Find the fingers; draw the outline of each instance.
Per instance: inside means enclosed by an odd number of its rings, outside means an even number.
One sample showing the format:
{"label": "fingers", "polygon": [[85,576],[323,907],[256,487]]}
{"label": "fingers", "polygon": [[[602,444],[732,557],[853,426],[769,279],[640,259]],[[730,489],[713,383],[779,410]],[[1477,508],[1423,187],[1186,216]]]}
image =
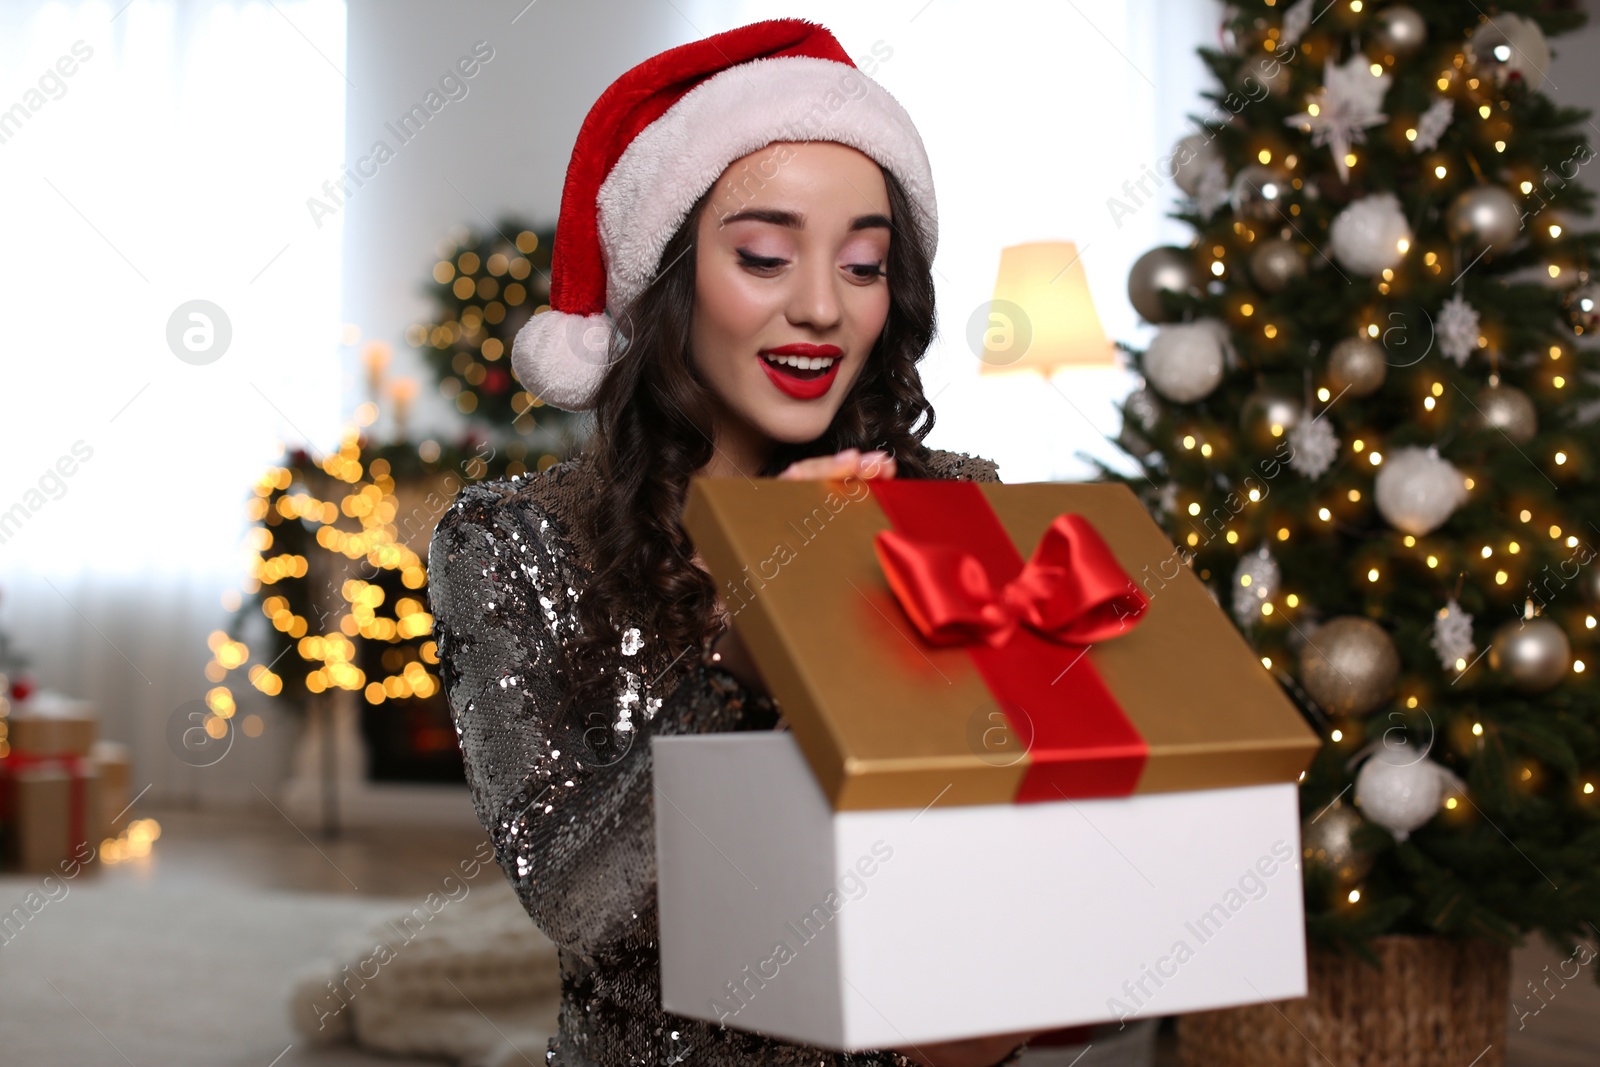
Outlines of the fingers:
{"label": "fingers", "polygon": [[893,478],[896,471],[895,458],[882,450],[863,453],[858,449],[850,447],[833,456],[819,456],[797,461],[777,477],[787,479],[841,479],[853,475],[863,478]]}

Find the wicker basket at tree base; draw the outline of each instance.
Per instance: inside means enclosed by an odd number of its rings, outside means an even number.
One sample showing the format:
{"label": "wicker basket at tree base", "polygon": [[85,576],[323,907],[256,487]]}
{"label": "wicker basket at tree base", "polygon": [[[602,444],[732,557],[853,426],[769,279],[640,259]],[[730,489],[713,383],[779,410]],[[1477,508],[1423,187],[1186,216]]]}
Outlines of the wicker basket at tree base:
{"label": "wicker basket at tree base", "polygon": [[1353,953],[1340,954],[1312,945],[1308,953],[1308,994],[1307,998],[1181,1016],[1178,1021],[1179,1046],[1185,1067],[1449,1067],[1503,1067],[1510,978],[1510,950],[1491,942],[1396,934],[1375,939],[1371,947],[1383,964],[1381,973]]}

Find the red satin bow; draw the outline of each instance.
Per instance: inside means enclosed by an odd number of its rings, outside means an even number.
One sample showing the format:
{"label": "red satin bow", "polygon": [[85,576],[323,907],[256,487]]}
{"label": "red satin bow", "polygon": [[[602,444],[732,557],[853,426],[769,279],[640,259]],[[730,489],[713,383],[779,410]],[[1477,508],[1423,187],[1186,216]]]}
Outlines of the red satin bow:
{"label": "red satin bow", "polygon": [[1145,596],[1124,572],[1098,532],[1080,514],[1058,514],[1019,573],[997,591],[980,559],[963,549],[909,536],[890,529],[875,533],[875,550],[891,589],[926,640],[937,645],[984,643],[996,649],[1008,643],[1022,624],[1057,644],[1086,645],[1115,636],[1138,622],[1149,604]]}

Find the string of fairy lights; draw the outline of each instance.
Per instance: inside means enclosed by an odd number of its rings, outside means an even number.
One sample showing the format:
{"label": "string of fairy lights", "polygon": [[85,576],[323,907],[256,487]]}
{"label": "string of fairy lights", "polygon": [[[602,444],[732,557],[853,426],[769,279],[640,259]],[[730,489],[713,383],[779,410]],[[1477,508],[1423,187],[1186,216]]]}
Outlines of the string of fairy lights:
{"label": "string of fairy lights", "polygon": [[[1171,177],[1188,198],[1173,215],[1196,230],[1192,244],[1151,249],[1129,272],[1129,300],[1157,333],[1136,361],[1145,383],[1128,398],[1121,442],[1144,473],[1116,476],[1140,493],[1272,671],[1320,722],[1326,745],[1303,781],[1318,800],[1304,830],[1308,868],[1329,875],[1330,901],[1350,924],[1375,923],[1409,890],[1390,868],[1377,892],[1366,883],[1387,834],[1397,843],[1432,821],[1463,831],[1482,826],[1484,805],[1548,804],[1553,817],[1595,818],[1600,756],[1589,743],[1598,710],[1587,679],[1597,653],[1600,571],[1586,516],[1600,515],[1594,432],[1577,414],[1600,399],[1583,343],[1600,328],[1600,287],[1591,275],[1600,234],[1579,229],[1593,196],[1572,183],[1564,160],[1590,158],[1579,122],[1537,92],[1549,54],[1537,23],[1521,16],[1428,4],[1284,3],[1235,4],[1220,50],[1201,50],[1223,88],[1206,96],[1228,110],[1252,77],[1266,93],[1178,143]],[[1434,730],[1403,762],[1388,759],[1391,733],[1416,739]],[[1476,798],[1454,768],[1474,769]]]}
{"label": "string of fairy lights", "polygon": [[[435,375],[437,391],[469,425],[484,425],[453,444],[432,437],[412,442],[409,423],[421,388],[413,377],[390,375],[394,349],[377,337],[363,342],[357,325],[344,326],[340,342],[357,352],[369,398],[357,407],[335,450],[317,460],[295,448],[257,478],[245,515],[254,526],[246,540],[248,574],[240,587],[223,598],[234,619],[208,637],[206,731],[219,740],[237,725],[247,737],[259,736],[265,725],[257,714],[238,715],[236,672],[261,694],[300,703],[337,690],[357,692],[368,705],[435,697],[440,691],[437,648],[427,607],[425,545],[437,520],[463,483],[540,471],[560,460],[571,415],[522,390],[509,371],[510,344],[527,317],[548,307],[551,233],[508,216],[483,232],[459,226],[441,240],[425,286],[435,306],[434,321],[411,324],[403,335]],[[240,636],[258,617],[266,622],[266,636],[249,644]]]}

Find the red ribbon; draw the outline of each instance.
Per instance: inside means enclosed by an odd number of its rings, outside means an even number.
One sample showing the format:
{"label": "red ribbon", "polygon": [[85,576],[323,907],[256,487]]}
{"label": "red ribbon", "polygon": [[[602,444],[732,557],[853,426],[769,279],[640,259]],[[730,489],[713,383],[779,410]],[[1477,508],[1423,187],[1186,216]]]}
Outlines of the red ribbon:
{"label": "red ribbon", "polygon": [[66,845],[70,851],[83,841],[86,821],[86,800],[84,783],[89,773],[86,758],[75,753],[45,754],[13,750],[0,760],[0,822],[11,822],[20,812],[15,798],[16,772],[24,768],[64,769],[69,777],[69,840]]}
{"label": "red ribbon", "polygon": [[890,587],[919,632],[932,644],[964,646],[1018,738],[1028,746],[1029,764],[1015,798],[1019,803],[1132,794],[1148,756],[1148,747],[1086,655],[1088,645],[1118,635],[1137,623],[1149,605],[1093,526],[1079,514],[1062,514],[1053,519],[1028,562],[1024,561],[977,484],[971,482],[868,479],[867,483],[893,527],[875,535],[875,549]]}

